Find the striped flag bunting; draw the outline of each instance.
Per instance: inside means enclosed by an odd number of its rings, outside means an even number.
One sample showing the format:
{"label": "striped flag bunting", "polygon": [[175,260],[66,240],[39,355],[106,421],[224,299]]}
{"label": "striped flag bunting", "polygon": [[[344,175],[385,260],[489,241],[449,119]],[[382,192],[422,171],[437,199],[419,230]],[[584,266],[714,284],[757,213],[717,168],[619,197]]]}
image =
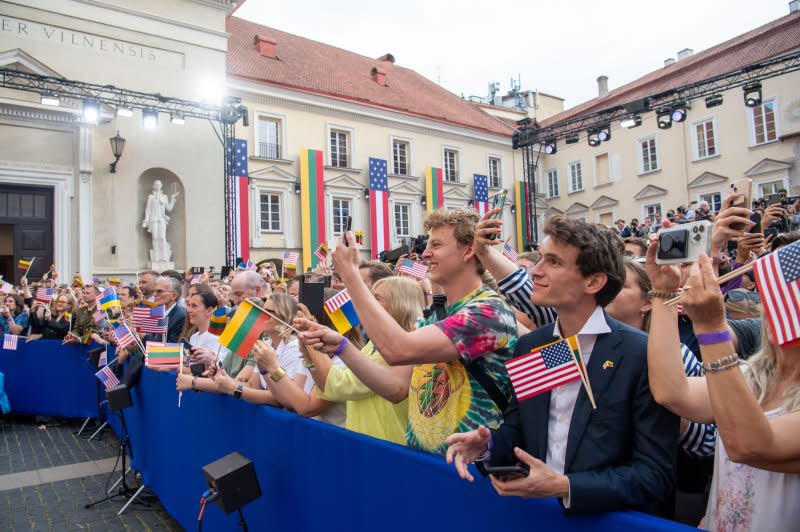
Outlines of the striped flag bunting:
{"label": "striped flag bunting", "polygon": [[326,301],[325,300],[324,307],[325,311],[340,334],[344,334],[352,328],[359,324],[360,320],[347,290],[345,289]]}
{"label": "striped flag bunting", "polygon": [[800,241],[796,241],[761,258],[756,261],[753,268],[768,324],[776,343],[781,346],[797,340],[800,336]]}
{"label": "striped flag bunting", "polygon": [[228,321],[228,309],[225,307],[219,307],[214,310],[210,318],[210,323],[208,331],[214,335],[219,336],[223,333]]}
{"label": "striped flag bunting", "polygon": [[502,253],[505,256],[510,260],[516,264],[519,258],[519,255],[514,248],[509,245],[508,243],[504,243]]}
{"label": "striped flag bunting", "polygon": [[560,340],[545,345],[537,347],[527,354],[517,357],[505,363],[515,394],[520,402],[536,396],[566,384],[582,379],[582,373],[573,349],[579,352],[577,340],[575,336]]}
{"label": "striped flag bunting", "polygon": [[230,319],[219,339],[220,343],[242,358],[246,358],[263,331],[270,316],[257,307],[246,298],[239,306],[234,314]]}
{"label": "striped flag bunting", "polygon": [[114,335],[117,341],[117,349],[123,349],[132,344],[136,344],[136,339],[131,331],[128,326],[122,323],[116,323],[113,328]]}
{"label": "striped flag bunting", "polygon": [[17,350],[19,337],[17,335],[9,334],[4,334],[3,345],[3,349],[8,350]]}
{"label": "striped flag bunting", "polygon": [[36,292],[35,300],[43,303],[48,304],[52,301],[54,296],[54,292],[53,288],[39,287]]}
{"label": "striped flag bunting", "polygon": [[369,177],[370,181],[369,190],[370,225],[372,243],[371,257],[377,257],[379,253],[390,249],[389,198],[387,160],[369,157]]}
{"label": "striped flag bunting", "polygon": [[312,258],[312,253],[325,240],[326,230],[324,163],[324,151],[311,149],[302,149],[299,156],[300,181],[301,231],[302,239],[303,267],[316,266]]}
{"label": "striped flag bunting", "polygon": [[103,385],[106,390],[114,387],[119,385],[120,383],[111,366],[106,366],[94,374]]}
{"label": "striped flag bunting", "polygon": [[398,273],[405,274],[418,279],[424,279],[427,275],[428,271],[428,267],[423,263],[406,258],[404,258],[398,264],[397,269]]}
{"label": "striped flag bunting", "polygon": [[179,367],[182,354],[182,344],[176,343],[165,343],[148,341],[146,345],[145,362],[145,366],[151,368],[170,368],[174,369]]}
{"label": "striped flag bunting", "polygon": [[431,167],[427,167],[425,177],[425,189],[427,205],[426,209],[429,211],[435,210],[444,206],[443,193],[443,173],[441,168]]}

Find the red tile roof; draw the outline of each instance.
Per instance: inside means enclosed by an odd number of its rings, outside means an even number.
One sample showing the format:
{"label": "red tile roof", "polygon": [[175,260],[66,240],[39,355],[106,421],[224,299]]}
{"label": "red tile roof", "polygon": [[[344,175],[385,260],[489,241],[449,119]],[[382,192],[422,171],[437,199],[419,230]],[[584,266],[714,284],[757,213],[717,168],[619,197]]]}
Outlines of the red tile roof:
{"label": "red tile roof", "polygon": [[576,117],[619,105],[691,83],[743,68],[748,65],[762,61],[796,49],[800,46],[800,12],[794,12],[753,30],[652,72],[632,82],[609,92],[606,96],[589,100],[543,121],[541,126],[548,126],[563,120]]}
{"label": "red tile roof", "polygon": [[[234,17],[228,17],[226,27],[230,35],[226,59],[228,76],[297,90],[404,113],[485,132],[511,137],[514,129],[503,121],[487,113],[415,72],[392,63],[359,55],[348,51]],[[277,58],[264,57],[257,52],[253,40],[257,34],[277,41]],[[386,71],[386,86],[381,86],[370,78],[374,66]]]}

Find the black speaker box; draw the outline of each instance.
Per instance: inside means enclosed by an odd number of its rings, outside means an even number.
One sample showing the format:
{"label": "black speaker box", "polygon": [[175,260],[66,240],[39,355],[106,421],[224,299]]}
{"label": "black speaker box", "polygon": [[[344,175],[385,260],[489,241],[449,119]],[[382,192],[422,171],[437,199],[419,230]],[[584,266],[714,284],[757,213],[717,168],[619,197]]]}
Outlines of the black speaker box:
{"label": "black speaker box", "polygon": [[106,394],[110,411],[114,412],[132,406],[132,401],[130,391],[126,384],[120,384],[120,385],[107,389]]}
{"label": "black speaker box", "polygon": [[252,461],[237,452],[234,452],[202,468],[209,487],[217,491],[219,495],[213,502],[226,514],[233,512],[261,496],[261,490]]}

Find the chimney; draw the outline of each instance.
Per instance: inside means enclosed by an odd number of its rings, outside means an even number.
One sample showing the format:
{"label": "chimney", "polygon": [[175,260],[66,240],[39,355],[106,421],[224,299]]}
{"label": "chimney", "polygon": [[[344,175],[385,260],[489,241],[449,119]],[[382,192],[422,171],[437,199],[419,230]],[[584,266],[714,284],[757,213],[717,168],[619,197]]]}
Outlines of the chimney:
{"label": "chimney", "polygon": [[789,2],[789,5],[790,13],[794,13],[800,11],[800,0],[793,0]]}
{"label": "chimney", "polygon": [[667,67],[672,65],[676,62],[674,58],[668,58],[664,60],[664,67]]}
{"label": "chimney", "polygon": [[677,55],[677,59],[680,60],[684,59],[692,55],[693,54],[693,50],[689,48],[686,48],[680,51],[679,51]]}
{"label": "chimney", "polygon": [[608,94],[608,76],[602,75],[597,78],[598,88],[598,97],[602,98]]}
{"label": "chimney", "polygon": [[386,72],[381,68],[377,67],[373,67],[371,71],[371,77],[372,81],[381,86],[386,86]]}
{"label": "chimney", "polygon": [[254,42],[257,52],[264,57],[277,58],[276,52],[277,44],[277,40],[258,34],[254,38]]}
{"label": "chimney", "polygon": [[386,62],[394,64],[395,62],[395,58],[391,53],[387,53],[377,59],[379,61]]}

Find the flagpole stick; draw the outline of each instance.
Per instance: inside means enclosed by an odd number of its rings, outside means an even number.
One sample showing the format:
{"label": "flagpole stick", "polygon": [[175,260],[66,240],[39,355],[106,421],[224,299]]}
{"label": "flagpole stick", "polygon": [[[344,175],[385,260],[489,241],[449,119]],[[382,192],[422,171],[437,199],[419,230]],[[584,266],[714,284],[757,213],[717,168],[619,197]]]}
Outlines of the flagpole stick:
{"label": "flagpole stick", "polygon": [[269,311],[262,307],[254,303],[248,299],[247,301],[251,304],[256,308],[265,313],[283,325],[294,331],[295,333],[300,334],[300,331],[295,328],[282,320]]}
{"label": "flagpole stick", "polygon": [[[183,344],[180,344],[179,362],[178,375],[182,375],[183,373]],[[181,401],[183,392],[179,390],[177,405],[179,409],[181,405]]]}
{"label": "flagpole stick", "polygon": [[573,360],[577,367],[581,378],[581,380],[587,393],[587,395],[592,405],[593,409],[597,408],[591,387],[588,381],[588,375],[585,375],[581,365],[578,361],[573,350],[572,352]]}
{"label": "flagpole stick", "polygon": [[[717,280],[720,285],[724,284],[733,279],[739,276],[749,272],[753,269],[755,262],[751,262],[740,267],[730,272],[719,277]],[[666,301],[664,305],[671,306],[677,304],[680,300],[680,294],[679,296]],[[684,292],[690,288],[690,286],[686,286],[682,288],[682,292]]]}
{"label": "flagpole stick", "polygon": [[27,277],[31,269],[36,257],[32,257],[32,258],[24,276],[25,277]]}

